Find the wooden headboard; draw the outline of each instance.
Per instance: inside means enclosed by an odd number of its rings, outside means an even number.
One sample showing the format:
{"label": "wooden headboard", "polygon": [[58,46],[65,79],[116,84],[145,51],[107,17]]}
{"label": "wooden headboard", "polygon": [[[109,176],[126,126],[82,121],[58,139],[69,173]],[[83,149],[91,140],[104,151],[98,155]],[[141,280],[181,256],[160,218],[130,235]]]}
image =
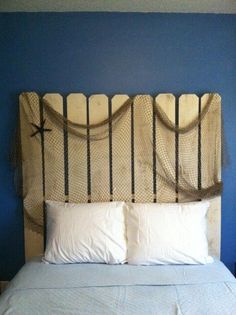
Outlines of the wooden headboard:
{"label": "wooden headboard", "polygon": [[[127,134],[124,145],[127,149],[127,160],[121,165],[117,162],[115,156],[111,153],[117,151],[116,142],[110,129],[106,149],[102,152],[95,152],[102,157],[94,162],[93,151],[88,150],[93,144],[85,143],[84,154],[78,157],[78,162],[84,164],[83,173],[78,174],[78,170],[74,164],[70,163],[70,151],[68,147],[73,144],[68,141],[62,141],[63,147],[60,149],[65,158],[59,162],[60,168],[64,170],[60,178],[57,173],[47,178],[47,155],[43,156],[40,146],[33,146],[30,137],[23,127],[26,121],[21,119],[21,135],[22,156],[31,149],[32,153],[43,157],[37,161],[38,165],[32,166],[39,171],[37,175],[42,183],[41,189],[32,189],[30,198],[48,199],[47,192],[47,187],[53,183],[59,199],[74,202],[81,202],[96,201],[99,197],[99,181],[106,189],[106,195],[103,197],[104,201],[115,200],[122,200],[138,202],[158,202],[161,192],[156,181],[155,172],[144,169],[142,163],[136,165],[134,170],[135,130],[129,127],[129,131],[124,130]],[[117,110],[130,97],[126,95],[116,95],[110,98],[102,94],[87,97],[80,93],[73,93],[64,98],[61,94],[50,93],[43,96],[55,110],[76,123],[86,123],[89,110],[89,123],[91,124],[99,122]],[[160,94],[155,97],[148,95],[146,97],[156,101],[172,122],[176,123],[176,112],[178,103],[178,123],[180,127],[186,125],[199,114],[199,103],[203,109],[210,94],[204,94],[201,98],[194,94],[186,94],[176,97],[172,94]],[[208,215],[208,237],[210,254],[220,257],[221,213],[221,196],[210,199],[211,205]],[[26,223],[27,219],[25,215],[25,253],[26,259],[43,253],[43,234],[33,231]],[[201,151],[210,149],[208,144],[201,142],[201,134],[198,129],[195,137],[200,137],[197,145],[190,144],[192,153],[195,157],[196,168],[199,172],[204,173],[201,167]],[[35,93],[30,92],[30,97],[34,99],[33,115],[31,115],[34,125],[40,125],[40,97]],[[154,122],[151,126],[146,126],[155,141],[155,146],[158,151],[158,129]],[[20,112],[21,118],[27,113],[32,110],[23,99],[23,93],[20,97]],[[70,187],[70,181],[79,181],[81,177],[86,179],[86,184],[80,187],[80,195],[78,200],[78,193],[75,188]],[[176,202],[176,192],[170,189],[167,202]],[[159,167],[151,154],[149,158],[154,168]],[[27,169],[23,167],[23,187]],[[197,181],[203,181],[202,176],[198,175]],[[24,201],[24,207],[28,208],[28,203]],[[47,141],[44,145],[44,152],[46,151]],[[124,172],[130,175],[127,177],[123,176]],[[218,168],[221,173],[220,162]],[[218,96],[220,109],[220,97]]]}

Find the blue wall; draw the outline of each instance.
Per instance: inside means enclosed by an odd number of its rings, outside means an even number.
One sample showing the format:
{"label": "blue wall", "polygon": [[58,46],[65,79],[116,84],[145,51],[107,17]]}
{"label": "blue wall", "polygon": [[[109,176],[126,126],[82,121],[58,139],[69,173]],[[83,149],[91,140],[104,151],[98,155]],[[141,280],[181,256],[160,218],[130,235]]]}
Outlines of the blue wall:
{"label": "blue wall", "polygon": [[223,177],[225,185],[223,196],[222,221],[222,259],[232,271],[236,260],[236,16],[229,15],[137,14],[79,13],[44,13],[40,14],[12,13],[0,15],[0,194],[0,279],[7,279],[13,276],[24,262],[23,241],[23,226],[21,202],[15,195],[13,181],[13,172],[10,167],[9,154],[10,142],[17,117],[18,95],[21,91],[35,90],[41,93],[50,92],[68,93],[74,91],[81,91],[87,94],[104,92],[110,95],[117,93],[145,93],[172,92],[177,94],[195,92],[200,94],[214,90],[222,95],[226,137],[228,141],[231,164],[224,172]]}

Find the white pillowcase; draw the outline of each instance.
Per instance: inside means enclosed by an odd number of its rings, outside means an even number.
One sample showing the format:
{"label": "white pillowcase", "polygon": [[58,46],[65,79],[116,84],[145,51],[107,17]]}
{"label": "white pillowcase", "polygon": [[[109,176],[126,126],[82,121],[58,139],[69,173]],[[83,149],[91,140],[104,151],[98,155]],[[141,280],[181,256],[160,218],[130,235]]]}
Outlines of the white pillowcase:
{"label": "white pillowcase", "polygon": [[127,262],[127,250],[125,230],[124,202],[118,202],[91,203],[81,204],[67,203],[52,201],[46,201],[47,213],[47,243],[44,257],[44,261],[55,264],[68,263],[85,263],[90,262],[97,263],[118,264]]}
{"label": "white pillowcase", "polygon": [[127,226],[128,248],[128,264],[134,264],[148,265],[157,264],[203,264],[214,261],[208,254],[208,244],[206,234],[206,214],[209,207],[209,202],[204,201],[202,202],[197,202],[180,204],[176,203],[170,204],[149,204],[133,203],[128,204],[129,209],[127,213]]}

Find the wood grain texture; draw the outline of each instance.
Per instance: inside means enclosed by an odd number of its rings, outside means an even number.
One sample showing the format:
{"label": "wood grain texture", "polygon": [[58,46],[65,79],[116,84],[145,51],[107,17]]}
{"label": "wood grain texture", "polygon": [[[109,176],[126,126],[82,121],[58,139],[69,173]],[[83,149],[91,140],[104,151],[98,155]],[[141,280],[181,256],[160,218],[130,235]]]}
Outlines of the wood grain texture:
{"label": "wood grain texture", "polygon": [[[42,191],[42,170],[41,147],[37,145],[37,143],[32,143],[30,136],[35,130],[30,123],[29,125],[28,118],[31,123],[35,123],[38,127],[40,125],[39,104],[39,96],[35,93],[30,93],[29,95],[32,106],[32,110],[28,105],[23,94],[19,96],[20,107],[21,139],[22,159],[24,162],[22,166],[23,185],[24,205],[23,203],[24,211],[24,226],[25,254],[26,260],[38,255],[43,252],[43,236],[29,229],[28,220],[25,212],[31,213],[35,210],[38,212],[42,211],[43,189]],[[27,176],[29,168],[33,168],[36,176],[33,177]],[[37,209],[29,209],[33,199],[35,202],[35,208]],[[27,153],[31,146],[31,154],[29,157]],[[26,196],[26,190],[28,193]]]}
{"label": "wood grain texture", "polygon": [[[129,123],[124,126],[124,128],[119,128],[119,125],[113,128],[112,137],[113,138],[112,145],[112,149],[116,158],[113,157],[113,199],[118,200],[131,201],[131,154],[130,145],[131,141],[130,122],[131,114],[129,110],[126,114],[126,118]],[[112,113],[116,112],[122,105],[126,101],[130,98],[126,95],[115,95],[112,99]]]}
{"label": "wood grain texture", "polygon": [[[162,167],[161,163],[163,163],[163,167],[169,170],[170,174],[174,181],[175,177],[175,134],[167,130],[163,129],[163,126],[159,120],[157,120],[156,125],[157,156],[160,156],[161,161],[157,161],[157,172],[161,172],[162,175],[163,173]],[[176,102],[174,94],[159,94],[155,99],[157,104],[166,115],[170,121],[174,124],[175,122],[175,102]],[[175,202],[176,198],[176,194],[174,189],[163,182],[158,181],[157,184],[157,202]],[[168,155],[168,159],[164,158]],[[172,163],[169,161],[173,161]]]}
{"label": "wood grain texture", "polygon": [[134,179],[135,187],[135,202],[142,202],[144,199],[147,202],[153,202],[153,190],[152,171],[153,159],[152,152],[153,154],[152,139],[152,124],[150,124],[150,117],[146,117],[145,111],[152,113],[152,108],[153,98],[149,95],[137,95],[134,102],[134,156],[135,154],[134,163],[134,171],[135,181]]}
{"label": "wood grain texture", "polygon": [[[86,203],[88,199],[87,192],[87,145],[86,140],[80,140],[75,135],[69,137],[68,140],[69,164],[69,181],[70,185],[69,196],[69,202],[81,202]],[[80,93],[74,93],[68,95],[67,99],[67,103],[68,119],[76,123],[82,124],[86,124],[86,96]]]}
{"label": "wood grain texture", "polygon": [[[189,183],[191,183],[193,188],[198,189],[198,128],[194,128],[191,132],[192,137],[190,142],[189,133],[187,133],[187,138],[185,134],[179,134],[179,170],[180,174],[184,174],[184,177],[187,178]],[[195,120],[198,116],[198,108],[199,100],[197,96],[193,94],[188,94],[186,95],[182,95],[179,99],[179,127],[182,128],[187,126],[191,121]],[[179,193],[179,199],[181,202],[181,193]]]}
{"label": "wood grain texture", "polygon": [[[109,140],[106,136],[106,138],[99,141],[90,141],[91,159],[91,201],[93,202],[110,199],[109,180]],[[100,94],[102,95],[94,95],[90,96],[89,101],[89,110],[90,124],[94,124],[104,120],[108,118],[108,96]],[[108,131],[108,123],[106,128]],[[91,129],[91,136],[93,131]]]}
{"label": "wood grain texture", "polygon": [[[46,189],[45,200],[56,200],[65,201],[65,191],[64,187],[65,183],[64,168],[64,154],[63,156],[64,148],[64,138],[63,131],[56,127],[56,125],[46,120],[45,124],[50,123],[49,127],[53,130],[47,134],[45,133],[44,141],[45,151],[45,183]],[[46,94],[43,98],[49,102],[53,109],[63,115],[63,97],[59,94],[49,93],[51,94]],[[59,136],[55,137],[54,134],[58,134],[59,130]]]}

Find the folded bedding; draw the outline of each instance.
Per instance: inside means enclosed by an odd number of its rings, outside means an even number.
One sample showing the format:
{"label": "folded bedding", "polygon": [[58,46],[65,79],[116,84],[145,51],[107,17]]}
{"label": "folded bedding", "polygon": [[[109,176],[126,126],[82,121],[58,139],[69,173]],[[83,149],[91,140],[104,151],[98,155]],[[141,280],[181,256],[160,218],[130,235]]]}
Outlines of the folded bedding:
{"label": "folded bedding", "polygon": [[0,298],[0,314],[28,315],[77,314],[95,314],[100,315],[122,314],[129,315],[133,314],[178,315],[228,315],[236,314],[236,280],[224,265],[216,259],[212,264],[200,265],[165,265],[145,266],[123,265],[89,264],[78,264],[56,265],[43,263],[40,258],[36,258],[25,265],[12,281],[9,287]]}

